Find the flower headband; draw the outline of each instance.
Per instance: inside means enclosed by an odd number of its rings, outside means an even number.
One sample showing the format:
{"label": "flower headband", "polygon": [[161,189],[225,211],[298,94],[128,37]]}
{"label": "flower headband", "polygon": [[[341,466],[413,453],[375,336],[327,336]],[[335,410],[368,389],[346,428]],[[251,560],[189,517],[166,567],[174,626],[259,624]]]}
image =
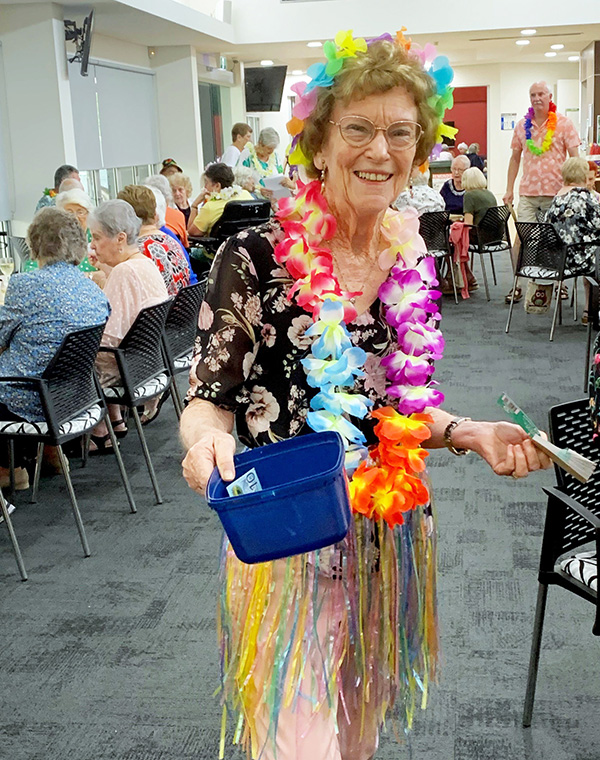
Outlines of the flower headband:
{"label": "flower headband", "polygon": [[306,121],[316,106],[319,88],[328,88],[332,86],[336,77],[342,70],[347,59],[366,53],[369,45],[382,41],[387,41],[402,47],[413,60],[420,61],[426,73],[434,80],[435,92],[428,101],[439,121],[436,137],[436,144],[431,155],[439,154],[443,137],[453,138],[458,130],[443,123],[445,111],[453,106],[453,89],[450,85],[453,78],[453,71],[446,56],[437,55],[435,46],[429,43],[423,48],[412,44],[410,38],[406,38],[403,33],[407,27],[403,27],[394,37],[387,32],[376,38],[353,38],[351,30],[338,32],[333,41],[326,41],[322,49],[328,61],[312,64],[306,72],[312,81],[296,83],[291,89],[298,96],[292,112],[293,117],[286,126],[292,139],[289,163],[294,166],[311,166],[311,161],[302,150],[300,142]]}

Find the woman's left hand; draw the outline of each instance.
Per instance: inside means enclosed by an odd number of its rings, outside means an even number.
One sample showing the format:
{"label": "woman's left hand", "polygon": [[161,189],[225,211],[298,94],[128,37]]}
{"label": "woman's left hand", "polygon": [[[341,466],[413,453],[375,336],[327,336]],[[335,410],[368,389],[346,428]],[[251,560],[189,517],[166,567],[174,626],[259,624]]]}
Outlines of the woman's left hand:
{"label": "woman's left hand", "polygon": [[[536,448],[529,436],[517,425],[506,422],[477,422],[465,423],[457,427],[452,437],[455,446],[469,448],[479,454],[490,466],[496,474],[518,478],[526,477],[530,472],[551,467],[552,463],[548,456]],[[464,433],[468,435],[469,440],[462,440],[461,430],[464,424]]]}

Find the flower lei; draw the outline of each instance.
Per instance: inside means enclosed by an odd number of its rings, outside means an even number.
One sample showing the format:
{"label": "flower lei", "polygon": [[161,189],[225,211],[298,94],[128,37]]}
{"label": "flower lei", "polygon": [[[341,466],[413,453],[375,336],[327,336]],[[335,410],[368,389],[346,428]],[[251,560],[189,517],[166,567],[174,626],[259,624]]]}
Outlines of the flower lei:
{"label": "flower lei", "polygon": [[256,153],[255,147],[252,143],[248,143],[246,147],[248,151],[250,161],[254,170],[259,174],[261,179],[263,179],[275,173],[278,173],[278,163],[275,151],[273,151],[266,162],[261,161]]}
{"label": "flower lei", "polygon": [[242,188],[238,185],[234,184],[234,185],[227,187],[221,189],[221,191],[212,193],[208,196],[207,201],[218,200],[230,200],[233,196],[238,194],[242,192]]}
{"label": "flower lei", "polygon": [[[319,390],[311,400],[306,422],[314,431],[335,430],[343,437],[346,448],[346,468],[351,477],[349,488],[353,511],[375,520],[384,519],[391,528],[404,522],[403,514],[429,501],[428,490],[418,475],[424,470],[427,453],[420,444],[430,437],[431,416],[424,409],[442,404],[443,396],[431,379],[434,372],[433,361],[441,358],[444,342],[438,327],[441,317],[434,302],[438,296],[435,264],[418,233],[419,222],[416,210],[387,211],[382,223],[382,237],[390,244],[379,256],[381,270],[391,270],[388,278],[379,288],[378,297],[384,305],[385,320],[396,333],[399,348],[382,360],[388,382],[387,394],[396,400],[397,410],[389,406],[372,411],[378,443],[367,451],[365,436],[350,418],[365,419],[373,402],[354,390],[355,379],[364,375],[365,352],[352,344],[346,325],[358,316],[352,300],[357,294],[343,291],[334,272],[331,251],[325,243],[335,235],[336,221],[328,210],[319,182],[301,183],[297,196],[280,200],[277,214],[286,237],[275,247],[275,258],[284,265],[295,282],[287,296],[311,314],[314,321],[305,334],[315,338],[309,356],[302,360],[309,386]],[[323,47],[327,62],[314,64],[306,71],[312,80],[292,86],[297,98],[288,127],[292,140],[289,163],[293,166],[312,164],[300,145],[305,122],[317,104],[318,88],[331,88],[347,59],[365,53],[369,45],[384,40],[403,47],[409,56],[419,61],[434,81],[435,93],[428,99],[439,120],[436,144],[445,136],[453,137],[457,130],[443,124],[444,111],[454,103],[450,84],[454,75],[446,56],[438,56],[432,44],[420,49],[404,36],[405,27],[393,37],[387,33],[375,39],[352,38],[352,31],[341,31]]]}
{"label": "flower lei", "polygon": [[529,108],[525,116],[524,127],[525,130],[526,144],[532,154],[539,156],[548,151],[551,146],[557,123],[556,106],[553,102],[550,102],[547,123],[547,129],[546,134],[542,142],[541,146],[537,146],[532,139],[532,122],[534,115],[534,111],[533,106]]}
{"label": "flower lei", "polygon": [[437,406],[444,400],[431,378],[434,371],[433,361],[442,357],[443,339],[438,327],[441,318],[434,301],[440,293],[432,288],[437,284],[434,260],[428,256],[423,240],[418,234],[418,217],[414,208],[401,212],[389,211],[383,220],[382,233],[389,246],[380,255],[379,263],[383,270],[391,267],[390,276],[379,289],[387,323],[396,332],[399,349],[382,359],[388,381],[388,395],[397,399],[397,410],[386,406],[370,413],[378,422],[374,430],[380,442],[367,452],[365,436],[350,418],[364,419],[373,402],[354,390],[355,379],[364,375],[362,368],[367,356],[364,350],[352,345],[346,324],[358,315],[350,298],[359,294],[343,291],[334,273],[332,254],[326,243],[335,234],[336,224],[317,181],[301,186],[297,197],[280,199],[277,215],[286,236],[275,248],[275,256],[296,281],[287,295],[313,316],[314,321],[305,334],[315,338],[309,356],[302,360],[309,386],[319,390],[311,401],[306,421],[314,431],[335,430],[343,437],[346,447],[346,469],[351,472],[350,493],[353,511],[374,519],[384,519],[391,527],[403,523],[403,513],[428,503],[428,492],[418,475],[424,470],[427,453],[420,446],[430,435],[431,416],[423,413],[426,407]]}
{"label": "flower lei", "polygon": [[45,188],[43,192],[43,195],[48,197],[53,198],[58,194],[56,190],[53,188]]}

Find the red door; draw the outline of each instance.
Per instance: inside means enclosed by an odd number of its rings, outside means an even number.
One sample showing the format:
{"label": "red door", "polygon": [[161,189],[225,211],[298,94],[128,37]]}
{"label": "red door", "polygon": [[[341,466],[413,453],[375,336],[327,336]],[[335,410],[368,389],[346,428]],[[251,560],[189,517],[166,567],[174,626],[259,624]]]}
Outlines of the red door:
{"label": "red door", "polygon": [[446,112],[445,122],[450,123],[459,130],[455,138],[455,146],[464,141],[468,145],[474,142],[480,143],[480,155],[487,156],[487,86],[478,86],[476,87],[458,87],[454,89],[454,105],[452,109]]}

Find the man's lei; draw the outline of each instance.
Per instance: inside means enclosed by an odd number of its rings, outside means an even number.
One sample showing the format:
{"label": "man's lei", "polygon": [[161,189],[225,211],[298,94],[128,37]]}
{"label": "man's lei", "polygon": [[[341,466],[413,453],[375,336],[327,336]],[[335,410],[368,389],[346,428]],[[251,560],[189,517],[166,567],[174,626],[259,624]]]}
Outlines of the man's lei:
{"label": "man's lei", "polygon": [[56,190],[53,188],[45,188],[43,192],[43,195],[48,197],[53,198],[58,194]]}
{"label": "man's lei", "polygon": [[[312,315],[314,322],[305,334],[315,338],[310,355],[302,361],[309,385],[319,392],[311,399],[307,422],[314,431],[336,430],[346,442],[346,468],[351,475],[350,492],[353,511],[374,520],[384,519],[391,527],[403,523],[403,513],[427,503],[430,494],[418,475],[424,470],[427,453],[420,446],[431,434],[428,424],[433,421],[424,409],[442,404],[443,394],[435,388],[433,361],[442,357],[443,339],[438,327],[441,317],[434,302],[438,297],[435,265],[418,233],[418,213],[412,208],[403,212],[387,211],[382,224],[382,235],[389,245],[378,258],[382,270],[391,269],[389,277],[379,288],[379,298],[384,305],[385,320],[396,333],[399,349],[382,359],[388,382],[387,394],[396,400],[396,409],[388,406],[369,412],[378,421],[374,429],[380,443],[366,450],[366,438],[351,418],[365,419],[373,401],[354,391],[355,379],[364,375],[362,368],[367,356],[363,349],[353,346],[346,325],[358,316],[351,298],[361,294],[344,292],[334,272],[332,254],[326,243],[335,235],[336,221],[329,212],[318,181],[303,185],[295,197],[280,200],[277,214],[286,237],[275,247],[275,256],[296,281],[287,296]],[[394,40],[388,33],[374,40],[353,39],[351,32],[339,32],[334,41],[324,44],[327,64],[315,64],[308,69],[312,82],[295,85],[298,98],[289,127],[294,140],[290,163],[310,164],[298,143],[306,120],[316,105],[317,87],[330,87],[347,58],[364,52],[373,41],[388,40],[410,50],[410,43],[400,31]],[[422,50],[409,53],[420,59],[437,84],[432,103],[441,120],[445,109],[452,101],[451,89],[452,71],[445,56],[435,56],[435,48],[429,44]],[[451,131],[440,123],[438,139]]]}
{"label": "man's lei", "polygon": [[550,101],[547,122],[547,130],[541,146],[537,146],[532,139],[532,121],[534,117],[534,110],[531,106],[525,115],[524,127],[527,147],[533,154],[538,156],[548,151],[551,146],[557,123],[556,105]]}

